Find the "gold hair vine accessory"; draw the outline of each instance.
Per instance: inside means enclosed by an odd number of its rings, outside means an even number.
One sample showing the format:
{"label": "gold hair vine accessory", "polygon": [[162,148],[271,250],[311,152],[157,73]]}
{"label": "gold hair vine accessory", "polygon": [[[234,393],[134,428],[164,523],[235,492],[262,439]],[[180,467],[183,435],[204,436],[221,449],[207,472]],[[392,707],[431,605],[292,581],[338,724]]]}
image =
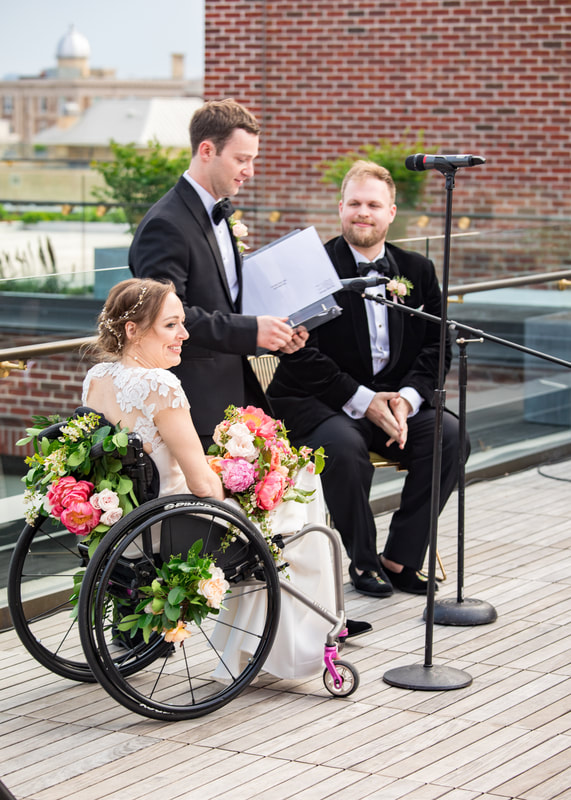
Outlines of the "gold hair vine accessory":
{"label": "gold hair vine accessory", "polygon": [[101,314],[101,320],[99,324],[100,333],[103,326],[105,328],[114,335],[118,343],[118,349],[121,350],[124,343],[122,340],[124,331],[116,332],[115,326],[128,320],[141,305],[148,290],[148,286],[143,286],[140,291],[137,301],[134,305],[115,320],[107,316],[106,308],[104,308]]}

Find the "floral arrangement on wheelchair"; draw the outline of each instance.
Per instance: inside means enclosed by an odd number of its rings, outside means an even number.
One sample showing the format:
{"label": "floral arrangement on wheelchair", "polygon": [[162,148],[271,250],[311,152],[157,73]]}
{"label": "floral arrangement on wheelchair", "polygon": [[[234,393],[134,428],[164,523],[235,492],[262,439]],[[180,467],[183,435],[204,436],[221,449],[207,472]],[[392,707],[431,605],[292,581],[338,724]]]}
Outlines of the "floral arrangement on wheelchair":
{"label": "floral arrangement on wheelchair", "polygon": [[221,478],[224,488],[239,504],[248,518],[258,524],[275,559],[281,559],[280,543],[272,538],[272,513],[283,501],[309,502],[314,492],[302,490],[294,485],[296,477],[302,469],[307,467],[319,474],[324,467],[324,450],[320,448],[314,451],[308,447],[303,446],[297,449],[290,444],[283,422],[273,419],[261,409],[253,406],[241,407],[229,406],[225,412],[225,418],[216,426],[213,436],[214,444],[209,447],[210,466]]}
{"label": "floral arrangement on wheelchair", "polygon": [[[19,445],[33,444],[34,454],[24,459],[29,469],[23,480],[26,486],[24,498],[27,522],[32,525],[38,518],[47,516],[81,538],[82,546],[90,559],[106,532],[139,504],[133,481],[125,472],[123,461],[129,442],[129,429],[111,425],[95,412],[86,410],[62,421],[56,417],[35,416]],[[227,494],[236,500],[247,517],[259,526],[275,561],[281,560],[282,537],[272,537],[272,514],[283,501],[308,503],[314,493],[295,487],[296,477],[304,467],[320,474],[324,463],[323,449],[294,448],[289,441],[284,425],[253,406],[243,408],[229,406],[214,433],[214,443],[209,450],[211,468],[219,475]],[[156,566],[156,576],[149,585],[138,586],[136,597],[129,599],[114,596],[116,630],[134,637],[139,630],[147,643],[153,633],[163,634],[167,642],[183,642],[190,634],[189,623],[199,624],[209,614],[218,614],[230,585],[212,557],[202,552],[203,542],[198,539],[184,557],[173,553],[168,560]],[[76,607],[84,571],[75,574],[71,604]],[[233,542],[233,529],[229,526],[227,546]]]}
{"label": "floral arrangement on wheelchair", "polygon": [[29,469],[23,480],[26,486],[24,498],[26,520],[30,525],[41,515],[45,515],[60,523],[71,532],[86,539],[91,554],[104,534],[120,519],[139,504],[134,492],[132,479],[122,472],[123,465],[120,456],[127,454],[128,429],[104,423],[103,418],[94,411],[72,416],[64,422],[56,416],[47,417],[33,416],[34,426],[26,430],[27,436],[17,442],[18,446],[33,442],[34,454],[24,459]]}

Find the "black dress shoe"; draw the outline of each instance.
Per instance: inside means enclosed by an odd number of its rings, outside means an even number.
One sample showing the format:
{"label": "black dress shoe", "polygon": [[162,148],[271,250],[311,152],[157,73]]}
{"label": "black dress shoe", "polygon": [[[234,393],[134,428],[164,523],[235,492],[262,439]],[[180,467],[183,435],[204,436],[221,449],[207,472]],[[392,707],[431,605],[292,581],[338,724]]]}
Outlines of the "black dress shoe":
{"label": "black dress shoe", "polygon": [[[404,566],[402,571],[399,573],[393,571],[384,566],[385,571],[389,577],[391,582],[394,587],[404,592],[420,595],[426,595],[428,588],[428,578],[423,574],[410,567]],[[438,585],[435,583],[435,591],[438,591]]]}
{"label": "black dress shoe", "polygon": [[349,575],[354,588],[360,593],[368,596],[379,597],[386,597],[393,594],[393,587],[383,571],[365,571],[359,575],[352,564],[349,565]]}
{"label": "black dress shoe", "polygon": [[369,632],[373,630],[373,628],[371,624],[365,621],[358,621],[347,619],[346,622],[346,629],[347,633],[343,636],[339,635],[339,641],[345,641],[345,639],[352,638]]}

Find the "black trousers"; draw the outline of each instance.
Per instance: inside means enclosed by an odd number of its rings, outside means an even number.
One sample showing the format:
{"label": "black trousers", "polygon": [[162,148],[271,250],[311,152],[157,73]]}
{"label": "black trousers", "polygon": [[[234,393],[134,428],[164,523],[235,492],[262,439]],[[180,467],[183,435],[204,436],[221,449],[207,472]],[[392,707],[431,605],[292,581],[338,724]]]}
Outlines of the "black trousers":
{"label": "black trousers", "polygon": [[[369,458],[369,449],[397,461],[408,471],[401,497],[400,507],[392,517],[386,542],[382,552],[386,558],[418,570],[423,565],[429,541],[434,430],[436,413],[433,408],[421,408],[417,414],[408,420],[408,439],[403,451],[397,445],[385,446],[388,435],[366,419],[354,420],[343,413],[336,414],[319,425],[303,443],[314,448],[323,446],[327,457],[322,477],[325,500],[349,557],[356,568],[363,570],[378,571],[377,536],[375,522],[369,503],[369,496],[374,470]],[[458,419],[446,410],[443,415],[443,441],[439,513],[443,508],[457,482],[459,449],[458,438]]]}

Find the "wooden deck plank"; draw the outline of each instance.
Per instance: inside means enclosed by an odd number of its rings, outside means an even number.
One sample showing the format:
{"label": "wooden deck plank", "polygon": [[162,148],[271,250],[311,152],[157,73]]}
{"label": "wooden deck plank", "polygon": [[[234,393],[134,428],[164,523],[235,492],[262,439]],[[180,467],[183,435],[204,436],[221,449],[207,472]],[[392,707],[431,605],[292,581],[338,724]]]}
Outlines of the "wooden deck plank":
{"label": "wooden deck plank", "polygon": [[[327,800],[343,792],[353,800],[571,800],[571,552],[568,484],[527,471],[466,487],[466,552],[464,581],[466,596],[488,600],[498,609],[498,620],[489,626],[433,626],[433,662],[466,670],[474,680],[468,688],[450,691],[420,691],[389,686],[382,678],[388,668],[424,663],[425,649],[424,599],[399,592],[383,601],[358,595],[347,580],[344,587],[348,615],[372,621],[373,632],[347,644],[341,654],[361,672],[361,683],[354,695],[343,700],[329,697],[319,675],[304,681],[281,681],[262,673],[255,684],[234,701],[208,717],[174,723],[145,719],[119,706],[99,686],[66,681],[33,661],[12,630],[0,633],[0,773],[6,786],[21,800],[150,800],[163,795],[173,800],[206,800],[232,793],[236,800]],[[450,574],[436,598],[456,596],[457,511],[453,497],[439,520],[439,548]],[[390,514],[378,516],[379,550],[386,536]],[[571,462],[548,467],[562,478],[571,474]],[[54,619],[46,628],[46,635],[57,624]]]}

